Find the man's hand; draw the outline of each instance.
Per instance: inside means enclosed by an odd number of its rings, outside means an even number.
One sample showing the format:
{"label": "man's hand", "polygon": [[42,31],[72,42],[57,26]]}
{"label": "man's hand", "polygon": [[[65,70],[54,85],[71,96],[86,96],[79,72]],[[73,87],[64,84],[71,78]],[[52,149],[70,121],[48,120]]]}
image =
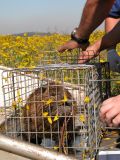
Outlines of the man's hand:
{"label": "man's hand", "polygon": [[108,126],[113,127],[118,127],[120,124],[120,95],[118,95],[118,96],[110,98],[104,101],[100,110],[100,117],[103,122],[107,123]]}
{"label": "man's hand", "polygon": [[86,45],[81,45],[74,41],[75,40],[71,40],[69,41],[59,48],[58,47],[58,51],[62,53],[63,52],[67,50],[70,51],[76,48],[82,48],[80,49],[84,50],[88,47],[89,43],[85,44]]}
{"label": "man's hand", "polygon": [[97,56],[98,56],[100,48],[100,41],[98,41],[92,45],[88,47],[87,48],[85,51],[81,52],[78,60],[78,63],[81,64],[88,62],[88,61]]}

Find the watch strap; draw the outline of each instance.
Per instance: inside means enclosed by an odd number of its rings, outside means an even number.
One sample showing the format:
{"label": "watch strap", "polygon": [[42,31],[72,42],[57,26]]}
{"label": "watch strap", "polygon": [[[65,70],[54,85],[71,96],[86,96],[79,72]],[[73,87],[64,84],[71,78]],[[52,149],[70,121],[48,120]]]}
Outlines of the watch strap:
{"label": "watch strap", "polygon": [[71,35],[71,40],[73,40],[77,42],[79,44],[85,44],[89,42],[89,40],[88,39],[84,39],[78,38],[74,35]]}

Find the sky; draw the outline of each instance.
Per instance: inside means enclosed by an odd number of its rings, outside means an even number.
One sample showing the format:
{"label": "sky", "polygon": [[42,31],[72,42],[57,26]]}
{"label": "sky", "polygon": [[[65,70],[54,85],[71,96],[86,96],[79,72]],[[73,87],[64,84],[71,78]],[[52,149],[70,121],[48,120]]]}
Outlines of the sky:
{"label": "sky", "polygon": [[0,0],[0,34],[9,34],[13,33],[30,32],[55,32],[66,33],[70,33],[72,29],[78,26],[83,8],[86,1],[87,0]]}

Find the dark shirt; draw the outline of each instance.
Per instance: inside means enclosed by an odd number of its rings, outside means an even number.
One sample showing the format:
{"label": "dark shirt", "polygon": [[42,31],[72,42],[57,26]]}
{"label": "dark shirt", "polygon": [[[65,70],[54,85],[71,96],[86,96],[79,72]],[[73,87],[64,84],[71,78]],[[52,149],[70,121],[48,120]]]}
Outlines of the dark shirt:
{"label": "dark shirt", "polygon": [[109,13],[108,17],[117,18],[115,19],[120,18],[120,0],[116,0],[113,5]]}

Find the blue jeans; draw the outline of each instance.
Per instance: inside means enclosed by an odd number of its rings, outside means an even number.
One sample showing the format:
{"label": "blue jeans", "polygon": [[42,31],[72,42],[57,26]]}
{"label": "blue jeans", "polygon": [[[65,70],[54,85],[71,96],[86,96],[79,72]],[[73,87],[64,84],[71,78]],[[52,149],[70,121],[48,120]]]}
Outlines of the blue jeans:
{"label": "blue jeans", "polygon": [[115,49],[112,49],[108,51],[108,63],[109,61],[111,71],[115,72],[119,72],[120,74],[120,57],[117,53]]}

